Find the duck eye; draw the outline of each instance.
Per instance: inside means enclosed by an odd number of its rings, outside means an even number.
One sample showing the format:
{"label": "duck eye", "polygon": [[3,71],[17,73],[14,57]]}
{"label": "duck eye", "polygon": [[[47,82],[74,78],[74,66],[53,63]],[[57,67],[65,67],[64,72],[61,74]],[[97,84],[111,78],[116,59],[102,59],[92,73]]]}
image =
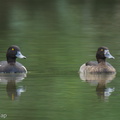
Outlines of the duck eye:
{"label": "duck eye", "polygon": [[14,51],[14,48],[12,48],[12,51]]}
{"label": "duck eye", "polygon": [[104,51],[104,49],[99,50],[102,51]]}

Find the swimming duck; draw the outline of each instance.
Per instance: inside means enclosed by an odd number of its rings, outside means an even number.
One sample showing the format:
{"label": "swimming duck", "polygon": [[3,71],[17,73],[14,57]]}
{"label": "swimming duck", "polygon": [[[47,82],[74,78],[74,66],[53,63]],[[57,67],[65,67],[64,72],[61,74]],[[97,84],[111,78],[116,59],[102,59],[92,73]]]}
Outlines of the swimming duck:
{"label": "swimming duck", "polygon": [[114,59],[114,58],[110,53],[108,48],[103,46],[101,47],[99,47],[97,51],[96,56],[97,61],[90,61],[84,64],[80,67],[79,72],[86,73],[114,73],[117,71],[115,69],[110,63],[106,62],[106,58],[110,58]]}
{"label": "swimming duck", "polygon": [[20,48],[18,46],[14,45],[13,45],[9,47],[7,51],[6,56],[7,61],[1,61],[0,64],[0,73],[27,73],[27,69],[21,64],[22,63],[16,62],[16,58],[24,58],[25,60],[26,57],[22,55],[21,51],[20,53]]}

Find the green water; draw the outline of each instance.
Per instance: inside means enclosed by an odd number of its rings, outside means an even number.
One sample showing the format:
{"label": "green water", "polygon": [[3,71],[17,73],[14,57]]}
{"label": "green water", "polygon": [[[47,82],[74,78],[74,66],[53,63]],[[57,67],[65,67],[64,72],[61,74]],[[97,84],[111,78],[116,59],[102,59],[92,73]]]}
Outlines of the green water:
{"label": "green water", "polygon": [[[5,60],[6,51],[9,46],[14,44],[19,46],[23,55],[24,55],[28,58],[24,60],[16,59],[27,68],[28,72],[26,77],[22,76],[8,76],[0,75],[0,119],[13,120],[84,120],[107,120],[120,119],[120,106],[119,102],[120,96],[120,74],[120,24],[120,2],[116,0],[112,1],[113,0],[89,0],[40,0],[19,0],[15,1],[1,1],[0,6],[0,60]],[[110,76],[101,77],[102,82],[98,81],[96,77],[89,81],[82,80],[78,73],[79,67],[84,63],[90,60],[95,60],[95,54],[98,47],[107,46],[110,50],[111,54],[115,57],[115,60],[108,60],[115,68],[117,72],[116,77]],[[109,89],[113,90],[106,95],[104,95],[105,89]],[[18,94],[20,87],[22,91]]]}

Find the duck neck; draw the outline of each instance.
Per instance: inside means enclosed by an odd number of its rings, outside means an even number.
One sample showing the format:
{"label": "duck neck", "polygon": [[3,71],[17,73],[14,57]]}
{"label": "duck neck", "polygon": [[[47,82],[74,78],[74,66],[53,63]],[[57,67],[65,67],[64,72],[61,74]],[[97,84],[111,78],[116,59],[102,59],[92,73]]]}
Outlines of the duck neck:
{"label": "duck neck", "polygon": [[106,60],[104,59],[97,59],[98,63],[105,63]]}
{"label": "duck neck", "polygon": [[16,60],[16,58],[7,58],[7,62],[10,64],[15,64]]}

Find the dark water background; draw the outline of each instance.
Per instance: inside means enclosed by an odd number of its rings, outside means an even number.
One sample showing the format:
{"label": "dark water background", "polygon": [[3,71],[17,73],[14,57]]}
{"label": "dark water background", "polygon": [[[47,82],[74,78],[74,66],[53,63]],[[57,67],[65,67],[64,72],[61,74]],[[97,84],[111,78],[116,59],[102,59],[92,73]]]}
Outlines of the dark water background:
{"label": "dark water background", "polygon": [[[10,120],[107,120],[120,119],[120,48],[120,0],[56,0],[1,0],[0,3],[0,60],[4,60],[6,51],[9,46],[14,44],[19,46],[23,55],[27,56],[26,60],[17,59],[27,68],[28,72],[27,77],[21,75],[9,77],[10,76],[0,75],[0,118]],[[78,72],[80,65],[90,60],[95,60],[95,53],[98,47],[105,46],[109,47],[111,53],[115,58],[115,60],[108,60],[117,70],[116,76],[99,76],[87,77],[91,79],[84,83],[79,76]]]}

